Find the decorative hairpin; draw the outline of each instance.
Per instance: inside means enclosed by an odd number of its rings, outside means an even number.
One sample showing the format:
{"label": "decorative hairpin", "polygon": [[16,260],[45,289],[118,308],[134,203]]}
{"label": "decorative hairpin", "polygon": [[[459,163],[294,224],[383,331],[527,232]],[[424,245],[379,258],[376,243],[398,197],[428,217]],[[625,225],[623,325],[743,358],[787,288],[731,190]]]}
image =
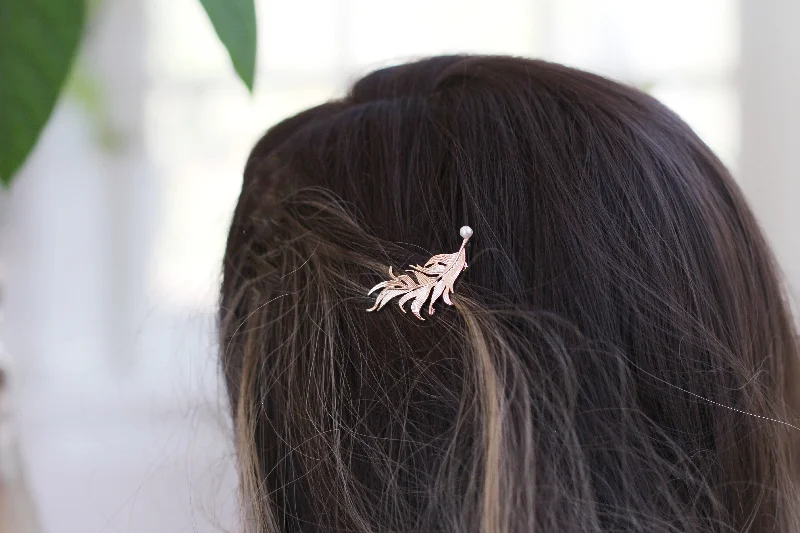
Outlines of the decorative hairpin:
{"label": "decorative hairpin", "polygon": [[395,275],[390,265],[389,270],[390,279],[377,284],[369,291],[368,295],[379,289],[383,289],[377,296],[374,306],[366,311],[374,311],[379,310],[394,297],[402,295],[398,303],[401,310],[405,313],[404,304],[413,299],[410,309],[418,319],[425,320],[419,313],[430,295],[430,302],[428,308],[428,315],[434,314],[433,306],[440,296],[446,304],[453,305],[449,295],[453,292],[453,286],[460,273],[467,268],[465,246],[467,242],[473,235],[473,230],[468,226],[462,226],[459,231],[460,235],[463,239],[460,249],[455,253],[434,255],[423,266],[413,265],[405,271],[410,274]]}

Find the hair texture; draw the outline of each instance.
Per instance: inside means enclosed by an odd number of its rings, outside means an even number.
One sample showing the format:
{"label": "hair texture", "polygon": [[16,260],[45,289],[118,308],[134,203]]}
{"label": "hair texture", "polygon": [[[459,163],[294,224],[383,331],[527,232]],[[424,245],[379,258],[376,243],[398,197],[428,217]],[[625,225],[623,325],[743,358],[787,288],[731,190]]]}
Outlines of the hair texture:
{"label": "hair texture", "polygon": [[[329,532],[782,532],[799,531],[796,430],[781,421],[799,424],[789,391],[798,385],[798,343],[773,257],[754,218],[724,166],[682,120],[649,95],[601,77],[548,62],[506,57],[448,56],[377,70],[355,83],[346,97],[309,109],[271,128],[251,152],[228,240],[221,297],[221,357],[233,412],[247,531],[262,533]],[[469,267],[456,282],[453,307],[438,305],[438,313],[422,322],[390,305],[378,312],[366,313],[375,299],[365,292],[394,269],[457,250],[463,223],[475,229],[468,246]]]}

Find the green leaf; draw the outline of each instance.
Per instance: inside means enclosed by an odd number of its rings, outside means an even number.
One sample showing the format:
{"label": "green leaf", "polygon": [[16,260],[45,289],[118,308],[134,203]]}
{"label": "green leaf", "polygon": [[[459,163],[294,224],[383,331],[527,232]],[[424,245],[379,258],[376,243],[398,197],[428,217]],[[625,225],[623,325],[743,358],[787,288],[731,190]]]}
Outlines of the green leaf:
{"label": "green leaf", "polygon": [[8,187],[13,177],[35,145],[55,106],[79,44],[85,20],[85,0],[0,0],[0,182]]}
{"label": "green leaf", "polygon": [[254,80],[256,60],[257,38],[256,21],[254,0],[200,0],[208,15],[220,39],[229,52],[235,70],[252,94]]}

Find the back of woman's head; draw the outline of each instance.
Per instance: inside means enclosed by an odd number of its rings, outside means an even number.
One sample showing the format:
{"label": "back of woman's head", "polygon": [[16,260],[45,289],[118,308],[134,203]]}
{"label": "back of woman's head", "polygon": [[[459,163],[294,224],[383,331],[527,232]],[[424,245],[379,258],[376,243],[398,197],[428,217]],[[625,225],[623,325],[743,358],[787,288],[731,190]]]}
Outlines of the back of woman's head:
{"label": "back of woman's head", "polygon": [[[600,532],[798,531],[797,494],[792,475],[792,434],[789,389],[797,375],[797,343],[770,252],[753,217],[723,165],[679,118],[648,95],[597,76],[545,62],[499,57],[441,57],[377,71],[356,82],[347,97],[309,110],[274,126],[256,146],[246,167],[242,192],[228,239],[221,304],[222,359],[232,404],[248,528],[257,532]],[[422,322],[392,305],[371,314],[367,290],[395,269],[459,247],[458,228],[467,223],[476,231],[468,246],[469,267],[457,281],[453,302]]]}

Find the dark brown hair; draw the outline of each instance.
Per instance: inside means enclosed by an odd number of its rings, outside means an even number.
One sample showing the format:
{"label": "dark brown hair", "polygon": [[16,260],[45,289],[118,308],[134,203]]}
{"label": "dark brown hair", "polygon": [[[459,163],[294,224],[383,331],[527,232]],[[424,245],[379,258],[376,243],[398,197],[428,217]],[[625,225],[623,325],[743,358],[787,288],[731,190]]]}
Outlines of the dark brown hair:
{"label": "dark brown hair", "polygon": [[[233,410],[248,532],[657,532],[800,531],[794,438],[788,388],[797,386],[798,347],[770,249],[728,171],[678,116],[644,93],[592,74],[545,62],[505,57],[436,57],[374,72],[355,83],[347,97],[310,109],[273,127],[253,149],[229,236],[221,301],[221,356]],[[374,314],[365,291],[395,269],[459,248],[458,228],[466,223],[476,230],[468,248],[470,268],[457,281],[453,302],[422,323],[391,305]]]}

